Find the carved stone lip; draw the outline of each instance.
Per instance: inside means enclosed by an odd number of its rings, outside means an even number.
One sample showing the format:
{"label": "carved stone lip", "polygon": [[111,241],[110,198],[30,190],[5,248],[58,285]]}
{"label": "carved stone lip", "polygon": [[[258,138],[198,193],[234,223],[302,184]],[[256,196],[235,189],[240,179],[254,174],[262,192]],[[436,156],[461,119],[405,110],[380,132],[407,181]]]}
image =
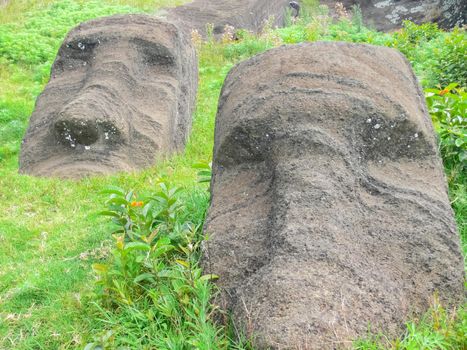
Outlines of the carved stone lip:
{"label": "carved stone lip", "polygon": [[[32,170],[35,176],[44,177],[56,177],[64,179],[79,179],[83,177],[90,176],[108,175],[110,173],[126,172],[136,170],[132,168],[126,167],[116,168],[111,156],[107,159],[103,158],[101,154],[100,156],[97,168],[96,166],[96,162],[85,158],[81,160],[74,158],[72,162],[67,162],[62,159],[57,158],[49,159],[46,168],[41,164],[37,164]],[[24,171],[20,173],[26,174]]]}

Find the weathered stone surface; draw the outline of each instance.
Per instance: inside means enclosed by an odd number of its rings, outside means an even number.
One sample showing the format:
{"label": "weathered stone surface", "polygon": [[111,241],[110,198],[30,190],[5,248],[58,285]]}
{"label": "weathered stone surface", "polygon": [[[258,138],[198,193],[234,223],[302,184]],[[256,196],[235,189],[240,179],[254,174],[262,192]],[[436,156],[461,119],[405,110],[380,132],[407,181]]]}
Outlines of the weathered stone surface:
{"label": "weathered stone surface", "polygon": [[191,128],[191,119],[197,88],[197,60],[191,41],[175,24],[144,15],[126,15],[108,17],[83,23],[70,32],[61,47],[52,68],[50,81],[38,99],[22,146],[20,158],[20,173],[47,176],[76,177],[91,174],[134,170],[152,165],[157,157],[182,149]]}
{"label": "weathered stone surface", "polygon": [[[411,20],[417,23],[430,22],[437,22],[443,28],[449,29],[457,26],[461,27],[467,23],[467,2],[463,0],[368,0],[342,0],[341,3],[349,10],[352,5],[359,4],[362,10],[364,22],[368,25],[379,30],[388,31],[401,28],[403,20]],[[332,9],[337,2],[333,0],[322,0],[321,3],[327,5]]]}
{"label": "weathered stone surface", "polygon": [[409,316],[426,311],[435,291],[444,302],[457,303],[463,296],[463,260],[432,125],[428,117],[422,92],[406,59],[394,49],[343,43],[315,43],[274,49],[237,65],[229,74],[222,91],[216,123],[211,204],[205,229],[211,238],[205,246],[204,268],[220,276],[221,300],[247,332],[255,335],[257,349],[333,349],[347,346],[352,338],[366,335],[370,323],[374,332],[381,330],[390,335],[398,334]]}
{"label": "weathered stone surface", "polygon": [[219,34],[223,33],[226,25],[232,26],[236,29],[245,29],[257,32],[261,30],[268,19],[273,18],[272,25],[282,26],[284,23],[285,16],[289,1],[285,0],[217,0],[213,1],[207,0],[195,0],[193,2],[168,10],[167,18],[178,19],[182,26],[189,30],[195,29],[202,35],[206,35],[206,24],[213,24],[213,34]]}

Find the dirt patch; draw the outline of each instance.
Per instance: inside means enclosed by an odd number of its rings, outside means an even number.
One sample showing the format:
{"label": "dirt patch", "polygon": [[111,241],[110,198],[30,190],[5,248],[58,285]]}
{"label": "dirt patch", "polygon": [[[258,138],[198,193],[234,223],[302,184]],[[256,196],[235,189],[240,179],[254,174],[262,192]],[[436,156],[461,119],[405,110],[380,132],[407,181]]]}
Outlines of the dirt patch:
{"label": "dirt patch", "polygon": [[197,86],[197,60],[190,38],[175,24],[144,15],[125,15],[108,17],[83,23],[71,31],[63,42],[52,68],[50,81],[38,99],[26,134],[24,138],[20,156],[20,172],[33,175],[69,177],[74,178],[86,175],[135,170],[152,165],[157,158],[182,149],[190,131]]}
{"label": "dirt patch", "polygon": [[205,247],[204,268],[220,277],[218,283],[222,291],[221,304],[233,312],[234,318],[254,338],[257,349],[335,349],[349,346],[354,338],[367,335],[369,323],[373,332],[381,331],[390,336],[401,335],[404,324],[411,316],[425,313],[436,291],[444,302],[457,303],[463,298],[464,267],[455,223],[447,194],[447,187],[432,125],[428,116],[422,92],[408,62],[399,52],[388,48],[342,43],[316,43],[278,48],[257,56],[236,66],[229,74],[222,90],[216,122],[211,204],[205,228],[210,237]]}

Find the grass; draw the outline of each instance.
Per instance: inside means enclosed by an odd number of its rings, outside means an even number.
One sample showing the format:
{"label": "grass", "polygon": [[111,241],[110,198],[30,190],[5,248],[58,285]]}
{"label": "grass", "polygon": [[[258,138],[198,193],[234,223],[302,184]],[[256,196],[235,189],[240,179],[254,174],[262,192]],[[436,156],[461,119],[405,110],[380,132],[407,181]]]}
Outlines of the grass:
{"label": "grass", "polygon": [[[206,191],[205,185],[196,184],[195,162],[211,160],[215,112],[222,83],[230,68],[238,61],[279,44],[318,39],[341,40],[406,47],[407,53],[414,52],[413,63],[418,75],[426,86],[437,83],[436,69],[428,69],[422,59],[439,48],[441,43],[420,41],[407,46],[407,39],[370,31],[366,29],[358,30],[346,21],[329,27],[324,17],[308,24],[298,24],[281,30],[269,30],[259,39],[244,33],[240,42],[208,43],[200,45],[200,84],[192,134],[184,152],[169,158],[158,165],[140,172],[72,181],[29,177],[17,174],[19,147],[36,98],[47,81],[51,64],[63,37],[70,28],[84,20],[115,13],[154,12],[158,7],[173,4],[173,1],[124,0],[114,1],[43,0],[39,1],[12,1],[0,13],[0,283],[0,349],[63,349],[80,348],[97,338],[118,337],[117,344],[132,329],[132,337],[138,337],[138,323],[131,313],[117,313],[104,309],[98,310],[98,298],[95,283],[96,277],[90,265],[108,261],[113,245],[109,234],[110,224],[96,213],[104,208],[105,196],[100,193],[103,188],[113,185],[143,193],[155,191],[158,178],[162,177],[186,189],[188,206],[203,212],[208,204],[199,194]],[[467,330],[465,309],[446,314],[435,302],[433,311],[415,324],[409,323],[406,337],[399,340],[388,340],[381,336],[356,343],[355,347],[361,349],[436,349],[462,349]],[[451,197],[466,253],[467,231],[466,219],[467,215],[466,174],[460,173],[450,183]],[[228,340],[229,332],[222,336],[222,348],[248,348]],[[177,335],[170,328],[166,334],[176,344]],[[438,33],[436,40],[443,44],[446,34]],[[422,347],[432,339],[435,345]],[[111,335],[107,333],[110,328],[115,332]]]}

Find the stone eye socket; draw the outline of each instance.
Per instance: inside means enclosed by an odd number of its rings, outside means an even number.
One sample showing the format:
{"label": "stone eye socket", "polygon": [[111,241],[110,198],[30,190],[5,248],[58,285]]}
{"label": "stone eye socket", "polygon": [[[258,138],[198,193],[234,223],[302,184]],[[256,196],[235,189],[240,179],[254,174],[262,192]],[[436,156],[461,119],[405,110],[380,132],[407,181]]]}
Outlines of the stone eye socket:
{"label": "stone eye socket", "polygon": [[94,49],[98,46],[99,42],[100,41],[92,39],[88,39],[82,38],[84,39],[76,39],[67,43],[66,42],[64,53],[65,58],[86,60],[93,53]]}
{"label": "stone eye socket", "polygon": [[144,60],[148,65],[159,66],[171,66],[175,64],[175,58],[169,53],[159,52],[155,52],[150,50],[146,50],[144,53]]}
{"label": "stone eye socket", "polygon": [[73,50],[77,52],[82,52],[86,51],[87,52],[91,51],[99,44],[99,40],[97,39],[84,38],[80,39],[75,39],[67,43],[66,46],[68,49]]}
{"label": "stone eye socket", "polygon": [[175,66],[177,62],[176,58],[169,48],[161,44],[139,39],[136,39],[132,41],[136,46],[142,60],[143,64],[147,66],[164,68],[168,69]]}
{"label": "stone eye socket", "polygon": [[72,70],[82,67],[86,67],[91,62],[94,55],[94,51],[100,43],[100,39],[82,38],[79,38],[68,41],[61,47],[59,54],[59,58],[55,64],[55,70],[58,74],[63,71]]}

